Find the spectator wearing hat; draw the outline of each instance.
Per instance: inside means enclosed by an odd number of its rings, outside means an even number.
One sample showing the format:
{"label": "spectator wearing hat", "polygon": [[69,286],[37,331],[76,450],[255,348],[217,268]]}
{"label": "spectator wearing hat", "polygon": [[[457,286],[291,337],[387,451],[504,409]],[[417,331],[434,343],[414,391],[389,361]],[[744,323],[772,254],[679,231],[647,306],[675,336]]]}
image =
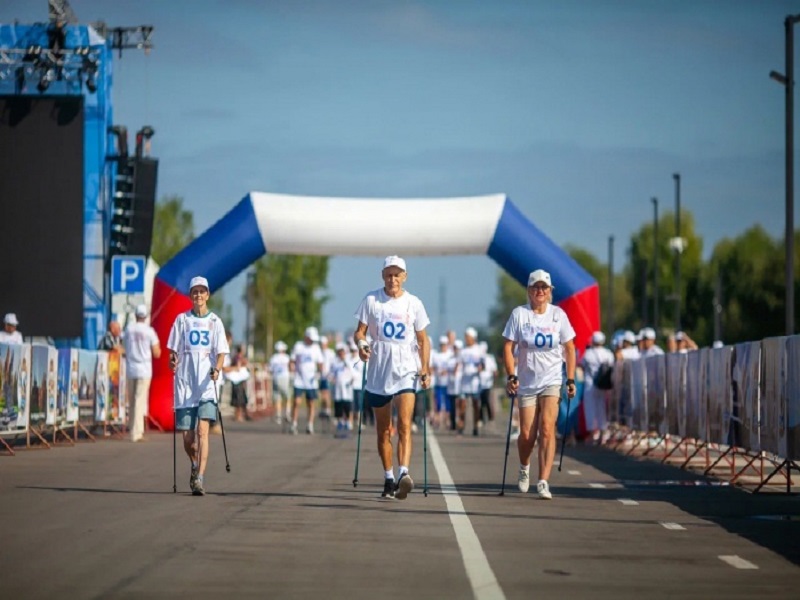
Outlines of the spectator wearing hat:
{"label": "spectator wearing hat", "polygon": [[676,351],[680,353],[684,353],[695,350],[699,348],[697,344],[686,332],[682,331],[675,332],[675,337]]}
{"label": "spectator wearing hat", "polygon": [[488,350],[488,345],[484,340],[479,343],[482,354],[482,368],[480,372],[480,417],[479,426],[494,420],[494,409],[492,399],[492,390],[494,386],[494,381],[498,371],[498,366],[495,356]]}
{"label": "spectator wearing hat", "polygon": [[654,328],[650,327],[647,327],[641,330],[642,340],[642,347],[640,351],[641,358],[646,358],[652,356],[656,356],[663,355],[664,353],[663,349],[656,344],[656,332]]}
{"label": "spectator wearing hat", "polygon": [[551,303],[553,287],[550,274],[540,268],[530,273],[527,287],[528,303],[517,307],[512,312],[502,334],[505,339],[503,355],[505,370],[509,373],[506,388],[509,395],[516,395],[518,399],[520,426],[520,434],[517,442],[520,461],[518,488],[523,493],[528,491],[530,478],[530,461],[537,438],[539,442],[538,456],[539,478],[536,492],[541,499],[552,499],[548,481],[556,450],[555,430],[563,379],[563,363],[566,363],[566,385],[568,397],[573,398],[576,392],[575,375],[576,367],[575,332],[565,311]]}
{"label": "spectator wearing hat", "polygon": [[330,383],[331,383],[330,372],[333,363],[336,358],[336,353],[329,345],[329,341],[327,336],[323,335],[319,337],[319,343],[323,358],[322,368],[319,381],[319,392],[320,408],[319,415],[322,420],[329,421],[331,417],[331,405],[332,397]]}
{"label": "spectator wearing hat", "polygon": [[[417,380],[424,391],[430,386],[430,347],[426,329],[430,322],[422,301],[403,288],[407,278],[406,262],[400,256],[387,256],[380,271],[384,286],[365,295],[355,313],[358,323],[354,336],[361,360],[367,362],[367,376],[365,390],[365,404],[369,404],[375,413],[379,455],[384,469],[384,488],[381,497],[405,499],[415,486],[409,472],[412,451],[411,440],[411,428],[415,403]],[[393,404],[397,411],[397,429],[398,433],[397,454],[399,465],[398,479],[395,483],[391,432]],[[367,341],[368,333],[373,342]]]}
{"label": "spectator wearing hat", "polygon": [[291,353],[290,369],[294,374],[294,400],[290,430],[293,435],[298,433],[298,415],[301,398],[305,398],[307,409],[307,419],[306,434],[314,434],[315,407],[314,403],[318,398],[319,379],[323,369],[324,357],[319,345],[319,334],[316,327],[308,326],[304,333],[304,340],[296,343]]}
{"label": "spectator wearing hat", "polygon": [[145,304],[140,304],[135,309],[135,321],[128,325],[122,337],[125,352],[128,402],[129,410],[129,428],[131,442],[136,442],[143,439],[146,412],[152,375],[152,361],[159,358],[161,354],[160,344],[156,332],[146,321],[148,310]]}
{"label": "spectator wearing hat", "polygon": [[23,339],[22,335],[17,329],[19,323],[15,313],[7,313],[4,317],[4,326],[2,331],[0,331],[0,343],[11,344],[23,344]]}
{"label": "spectator wearing hat", "polygon": [[460,354],[464,346],[463,340],[455,339],[452,344],[451,352],[447,360],[448,383],[447,390],[447,403],[450,420],[450,430],[463,433],[463,428],[459,423],[457,416],[458,412],[458,405],[460,394],[460,387],[461,381],[458,375],[458,365]]}
{"label": "spectator wearing hat", "polygon": [[125,352],[122,336],[122,329],[120,324],[114,317],[108,324],[107,330],[98,345],[98,350],[107,350],[105,351],[117,350],[123,353]]}
{"label": "spectator wearing hat", "polygon": [[[365,369],[365,363],[360,359],[357,345],[351,340],[349,347],[350,355],[348,360],[353,372],[353,409],[351,416],[349,429],[353,428],[352,423],[366,423],[374,425],[374,415],[371,409],[364,406],[363,397],[363,381]],[[359,412],[364,411],[363,418]]]}
{"label": "spectator wearing hat", "polygon": [[431,367],[434,379],[434,407],[433,424],[435,428],[446,427],[448,422],[449,414],[447,391],[449,378],[447,365],[449,359],[452,354],[447,336],[444,335],[439,338],[439,349],[431,352]]}
{"label": "spectator wearing hat", "polygon": [[[247,358],[244,345],[238,344],[230,355],[229,363],[223,367],[223,371],[227,380],[231,382],[232,386],[231,395],[231,405],[234,409],[234,420],[238,422],[248,421],[252,420],[247,410],[248,399],[246,391],[246,382],[250,375],[248,367],[249,362]],[[231,338],[228,334],[229,347]]]}
{"label": "spectator wearing hat", "polygon": [[459,433],[463,433],[465,426],[467,407],[469,403],[472,408],[472,414],[473,436],[479,436],[480,408],[480,373],[483,361],[483,353],[477,342],[477,331],[472,327],[466,327],[464,347],[458,356],[457,374],[460,378],[460,391],[458,411],[459,427]]}
{"label": "spectator wearing hat", "polygon": [[348,346],[342,342],[338,342],[335,347],[335,356],[330,368],[329,379],[333,393],[334,415],[337,422],[335,437],[346,437],[352,427],[351,416],[353,400],[353,393],[354,371],[348,361]]}
{"label": "spectator wearing hat", "polygon": [[291,400],[290,387],[290,358],[287,353],[288,347],[284,341],[280,340],[274,344],[274,352],[270,359],[268,368],[272,378],[272,384],[273,400],[276,410],[275,422],[282,425],[284,405],[286,413],[285,417],[287,422],[290,422],[291,416],[291,411],[290,404]]}
{"label": "spectator wearing hat", "polygon": [[602,432],[606,430],[608,423],[607,411],[608,389],[601,380],[605,374],[604,371],[612,369],[615,361],[614,354],[605,346],[606,338],[602,331],[597,331],[592,334],[591,345],[585,352],[581,362],[584,372],[583,406],[586,428],[592,442],[598,443],[601,439]]}
{"label": "spectator wearing hat", "polygon": [[637,342],[636,336],[633,331],[628,330],[623,333],[620,347],[617,349],[616,356],[617,361],[628,360],[636,360],[641,357]]}
{"label": "spectator wearing hat", "polygon": [[209,433],[212,423],[216,422],[218,412],[217,399],[218,393],[217,384],[226,356],[230,351],[224,326],[220,318],[208,308],[210,289],[206,278],[198,276],[191,279],[189,286],[189,295],[192,302],[192,309],[178,316],[172,326],[166,347],[170,350],[170,367],[175,375],[175,430],[182,431],[184,449],[191,462],[190,487],[194,495],[201,496],[205,494],[204,477],[209,451]]}

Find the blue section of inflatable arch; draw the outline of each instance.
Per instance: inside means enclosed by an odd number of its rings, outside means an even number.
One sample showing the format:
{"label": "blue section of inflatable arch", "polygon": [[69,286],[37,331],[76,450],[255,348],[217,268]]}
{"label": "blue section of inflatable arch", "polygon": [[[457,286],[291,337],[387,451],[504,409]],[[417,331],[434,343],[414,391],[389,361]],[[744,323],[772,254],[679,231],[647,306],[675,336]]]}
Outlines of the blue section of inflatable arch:
{"label": "blue section of inflatable arch", "polygon": [[558,303],[595,284],[595,280],[575,261],[521,213],[511,201],[507,199],[487,254],[491,258],[523,286],[527,285],[528,276],[532,270],[541,268],[549,272],[554,286],[553,301]]}
{"label": "blue section of inflatable arch", "polygon": [[201,275],[207,278],[212,292],[221,287],[232,278],[266,253],[249,194],[228,213],[198,238],[188,245],[164,266],[158,273],[158,278],[182,293],[187,294],[189,281],[193,276]]}

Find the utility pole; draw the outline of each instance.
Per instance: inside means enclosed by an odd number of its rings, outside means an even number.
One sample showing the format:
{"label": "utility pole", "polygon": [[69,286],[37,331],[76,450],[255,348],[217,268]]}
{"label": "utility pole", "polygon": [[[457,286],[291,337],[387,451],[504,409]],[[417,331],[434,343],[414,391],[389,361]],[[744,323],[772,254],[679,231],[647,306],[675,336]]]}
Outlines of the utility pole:
{"label": "utility pole", "polygon": [[681,305],[682,301],[681,280],[682,238],[681,240],[681,206],[680,191],[681,177],[679,173],[674,173],[673,178],[675,182],[675,196],[676,206],[675,219],[676,239],[674,247],[675,257],[675,331],[681,331]]}

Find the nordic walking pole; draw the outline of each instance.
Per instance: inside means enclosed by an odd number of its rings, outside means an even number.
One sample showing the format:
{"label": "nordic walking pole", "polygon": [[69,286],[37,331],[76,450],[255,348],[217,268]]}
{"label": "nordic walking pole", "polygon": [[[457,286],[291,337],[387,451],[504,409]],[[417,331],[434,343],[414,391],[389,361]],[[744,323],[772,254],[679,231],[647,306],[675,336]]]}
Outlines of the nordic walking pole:
{"label": "nordic walking pole", "polygon": [[510,400],[509,417],[507,430],[507,434],[504,463],[503,474],[500,496],[504,496],[507,466],[507,462],[509,453],[511,429],[514,404],[516,395],[510,395]]}
{"label": "nordic walking pole", "polygon": [[562,435],[562,444],[559,463],[558,470],[561,473],[563,460],[565,446],[567,435],[570,430],[570,402],[571,400],[567,392],[567,405],[565,422],[564,431]]}
{"label": "nordic walking pole", "polygon": [[361,433],[363,421],[363,416],[366,409],[366,392],[365,388],[366,382],[366,365],[365,363],[362,371],[361,406],[361,410],[359,416],[357,439],[357,452],[356,457],[354,478],[352,482],[354,487],[357,487],[358,483],[358,476],[360,452]]}
{"label": "nordic walking pole", "polygon": [[231,472],[231,468],[228,459],[225,434],[224,429],[224,425],[220,408],[219,393],[217,382],[213,381],[215,391],[215,395],[217,406],[217,414],[220,424],[221,431],[223,444],[224,454],[226,465],[226,470],[229,474]]}
{"label": "nordic walking pole", "polygon": [[427,407],[428,400],[427,389],[424,402],[423,419],[423,445],[424,453],[423,451],[424,469],[424,485],[423,490],[425,498],[428,496],[428,465],[427,461],[428,445],[427,435],[428,405]]}
{"label": "nordic walking pole", "polygon": [[176,409],[173,403],[173,493],[177,493],[177,475],[176,452],[176,440],[177,434]]}

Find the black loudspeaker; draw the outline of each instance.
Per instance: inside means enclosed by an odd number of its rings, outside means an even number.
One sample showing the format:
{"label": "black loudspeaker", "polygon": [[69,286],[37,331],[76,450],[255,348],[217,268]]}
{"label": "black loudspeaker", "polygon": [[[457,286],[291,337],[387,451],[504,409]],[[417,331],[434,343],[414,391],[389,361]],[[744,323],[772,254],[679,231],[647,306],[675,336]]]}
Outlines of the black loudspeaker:
{"label": "black loudspeaker", "polygon": [[129,158],[119,162],[114,195],[114,205],[111,226],[110,255],[138,255],[149,256],[151,251],[156,195],[158,160],[149,158]]}

